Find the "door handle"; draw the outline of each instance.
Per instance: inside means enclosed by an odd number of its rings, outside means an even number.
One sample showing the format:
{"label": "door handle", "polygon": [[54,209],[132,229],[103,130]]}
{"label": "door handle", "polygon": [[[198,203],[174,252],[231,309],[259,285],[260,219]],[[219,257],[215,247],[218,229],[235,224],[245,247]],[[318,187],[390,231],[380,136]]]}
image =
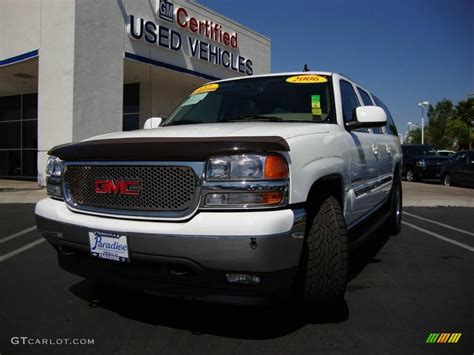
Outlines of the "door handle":
{"label": "door handle", "polygon": [[389,155],[391,155],[391,149],[390,145],[386,145],[386,150]]}
{"label": "door handle", "polygon": [[374,154],[377,155],[378,155],[378,148],[376,144],[372,144],[372,149]]}

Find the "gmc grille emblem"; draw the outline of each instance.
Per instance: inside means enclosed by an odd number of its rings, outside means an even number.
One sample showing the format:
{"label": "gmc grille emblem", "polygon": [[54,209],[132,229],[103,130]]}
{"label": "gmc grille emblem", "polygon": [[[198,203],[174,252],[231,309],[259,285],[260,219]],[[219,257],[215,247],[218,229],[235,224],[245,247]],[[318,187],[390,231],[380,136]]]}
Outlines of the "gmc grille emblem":
{"label": "gmc grille emblem", "polygon": [[134,196],[139,196],[141,193],[141,184],[140,180],[128,180],[120,179],[116,180],[110,179],[95,179],[95,192],[99,194],[112,194]]}

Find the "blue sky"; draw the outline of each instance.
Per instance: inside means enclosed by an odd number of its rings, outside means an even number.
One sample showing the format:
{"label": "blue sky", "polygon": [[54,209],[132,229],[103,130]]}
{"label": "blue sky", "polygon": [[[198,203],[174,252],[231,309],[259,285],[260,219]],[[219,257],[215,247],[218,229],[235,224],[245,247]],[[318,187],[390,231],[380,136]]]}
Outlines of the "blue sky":
{"label": "blue sky", "polygon": [[397,1],[351,0],[302,1],[264,0],[200,0],[198,2],[220,13],[269,37],[272,43],[272,72],[301,70],[306,62],[311,70],[325,70],[343,73],[381,98],[391,110],[400,132],[406,132],[407,121],[420,122],[420,111],[416,104],[423,99],[433,103],[446,97],[455,102],[466,98],[468,92],[474,92],[474,0],[401,0]]}

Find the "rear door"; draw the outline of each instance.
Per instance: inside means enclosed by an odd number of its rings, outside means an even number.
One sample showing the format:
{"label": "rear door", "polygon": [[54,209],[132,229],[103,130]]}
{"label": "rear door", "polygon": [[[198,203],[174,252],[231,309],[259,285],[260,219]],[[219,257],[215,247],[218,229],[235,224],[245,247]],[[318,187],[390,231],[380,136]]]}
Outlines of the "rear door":
{"label": "rear door", "polygon": [[390,195],[391,187],[393,182],[395,166],[395,162],[397,158],[397,153],[399,150],[399,138],[396,126],[392,116],[386,105],[376,96],[372,95],[375,105],[380,107],[385,111],[387,118],[387,124],[383,127],[373,129],[373,133],[377,135],[377,141],[380,137],[380,145],[381,173],[380,175],[381,191],[385,199]]}
{"label": "rear door", "polygon": [[[379,201],[378,196],[374,189],[378,180],[379,170],[377,156],[378,152],[372,134],[368,129],[362,128],[350,131],[345,130],[344,134],[347,146],[346,159],[350,165],[351,215],[348,219],[348,225],[355,223],[365,216],[378,205]],[[348,81],[341,79],[339,82],[344,125],[354,119],[354,111],[356,107],[361,106],[355,87]]]}

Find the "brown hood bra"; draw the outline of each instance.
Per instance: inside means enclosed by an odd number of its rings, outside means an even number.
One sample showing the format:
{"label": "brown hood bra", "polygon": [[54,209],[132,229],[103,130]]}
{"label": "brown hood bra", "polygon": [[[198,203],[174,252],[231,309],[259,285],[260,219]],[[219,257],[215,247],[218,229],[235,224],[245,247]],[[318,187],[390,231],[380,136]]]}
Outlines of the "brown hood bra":
{"label": "brown hood bra", "polygon": [[261,153],[273,151],[289,151],[290,149],[284,138],[277,136],[256,136],[252,137],[214,137],[192,138],[168,137],[161,138],[157,137],[147,138],[126,138],[95,140],[56,146],[47,153],[66,161],[80,160],[82,161],[105,160],[143,161],[148,160],[170,160],[193,161],[204,160],[213,155],[246,153],[250,152]]}

